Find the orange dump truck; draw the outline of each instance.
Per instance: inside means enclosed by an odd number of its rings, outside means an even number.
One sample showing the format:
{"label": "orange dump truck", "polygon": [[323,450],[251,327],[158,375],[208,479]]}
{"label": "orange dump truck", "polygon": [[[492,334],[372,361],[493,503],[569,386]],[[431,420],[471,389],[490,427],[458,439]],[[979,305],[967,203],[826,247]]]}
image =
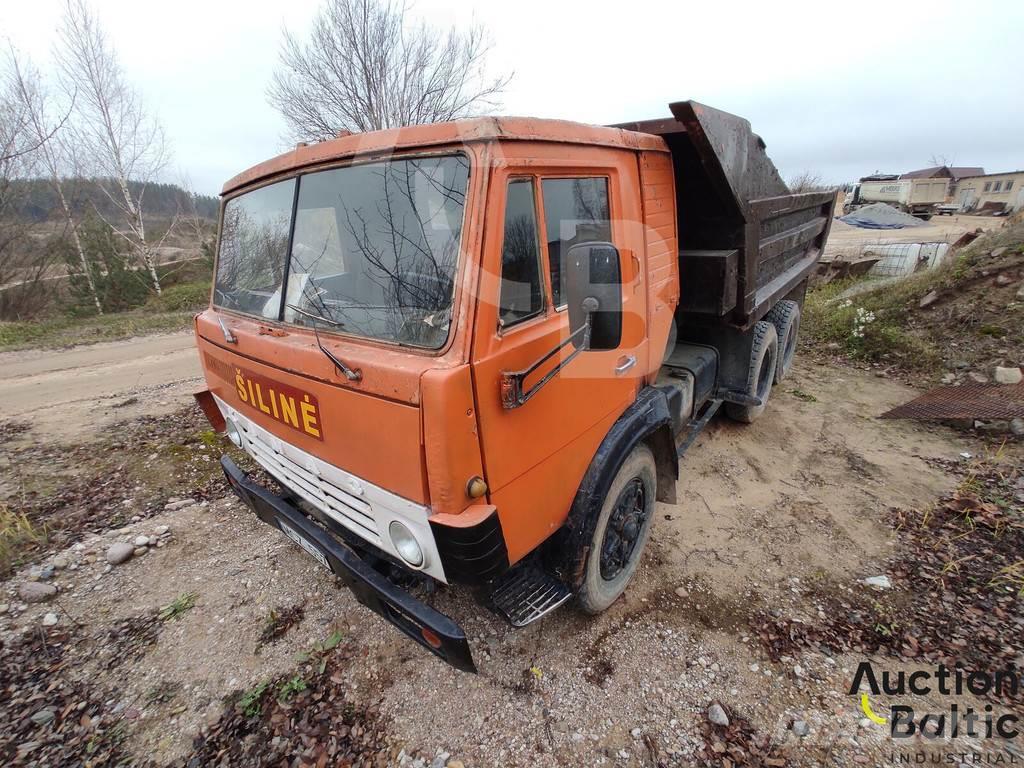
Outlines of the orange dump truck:
{"label": "orange dump truck", "polygon": [[362,602],[421,645],[462,670],[475,670],[466,636],[456,623],[415,596],[417,580],[474,585],[483,602],[522,627],[574,597],[581,610],[596,614],[616,600],[632,578],[650,534],[655,501],[675,502],[678,459],[720,407],[742,423],[754,420],[792,363],[806,281],[824,245],[834,208],[833,193],[790,194],[747,121],[690,101],[671,104],[672,117],[611,127],[522,118],[481,118],[354,135],[305,146],[253,167],[225,184],[212,306],[195,318],[197,341],[208,388],[196,397],[213,424],[277,481],[274,490],[261,486],[226,456],[221,462],[230,485],[259,518],[278,529],[340,578]]}

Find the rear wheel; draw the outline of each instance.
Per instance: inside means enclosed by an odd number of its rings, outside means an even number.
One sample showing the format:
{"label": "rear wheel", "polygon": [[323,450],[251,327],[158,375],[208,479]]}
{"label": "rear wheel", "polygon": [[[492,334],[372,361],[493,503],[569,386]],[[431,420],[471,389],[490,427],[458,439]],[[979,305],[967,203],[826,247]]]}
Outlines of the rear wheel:
{"label": "rear wheel", "polygon": [[746,394],[760,399],[761,405],[757,406],[726,403],[726,414],[734,420],[745,423],[753,423],[765,410],[774,380],[778,350],[778,341],[776,329],[770,322],[759,321],[754,325]]}
{"label": "rear wheel", "polygon": [[775,327],[778,340],[778,347],[777,362],[774,375],[774,382],[779,383],[786,377],[791,369],[796,350],[801,316],[800,306],[796,301],[785,300],[777,303],[764,319]]}
{"label": "rear wheel", "polygon": [[597,614],[609,607],[623,592],[637,569],[650,533],[656,495],[656,464],[652,451],[641,443],[634,448],[618,470],[604,499],[589,547],[582,584],[577,595],[578,606],[587,613]]}

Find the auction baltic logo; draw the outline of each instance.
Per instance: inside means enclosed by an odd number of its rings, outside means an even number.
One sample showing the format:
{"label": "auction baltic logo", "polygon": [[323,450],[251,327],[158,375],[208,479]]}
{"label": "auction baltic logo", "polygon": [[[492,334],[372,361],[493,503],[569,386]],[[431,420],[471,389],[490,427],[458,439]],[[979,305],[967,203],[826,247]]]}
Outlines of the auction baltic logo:
{"label": "auction baltic logo", "polygon": [[[954,701],[942,711],[921,712],[906,704],[892,703],[888,709],[888,716],[879,715],[871,705],[870,695],[908,696],[928,696],[935,694],[953,698],[971,694],[975,696],[1016,697],[1020,689],[1020,672],[1009,669],[990,672],[938,665],[932,669],[917,669],[911,672],[882,670],[879,676],[869,661],[859,663],[849,690],[850,695],[860,694],[861,706],[866,716],[880,725],[888,725],[892,739],[907,739],[917,736],[932,740],[957,738],[1014,740],[1021,734],[1020,717],[1012,713],[997,714],[992,704],[986,704],[980,711],[973,706]],[[893,761],[905,763],[941,762],[944,756],[893,754]],[[1019,765],[1024,763],[1013,754],[992,755],[984,764]],[[968,764],[981,763],[978,755],[956,755]]]}

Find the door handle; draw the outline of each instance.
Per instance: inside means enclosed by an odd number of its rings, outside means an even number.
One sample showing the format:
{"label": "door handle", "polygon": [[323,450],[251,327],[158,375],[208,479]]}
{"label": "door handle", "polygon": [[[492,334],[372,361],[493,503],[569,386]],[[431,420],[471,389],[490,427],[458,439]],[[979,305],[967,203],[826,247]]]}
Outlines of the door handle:
{"label": "door handle", "polygon": [[615,367],[614,371],[617,376],[625,373],[633,367],[637,362],[637,357],[633,355],[629,355],[620,358]]}

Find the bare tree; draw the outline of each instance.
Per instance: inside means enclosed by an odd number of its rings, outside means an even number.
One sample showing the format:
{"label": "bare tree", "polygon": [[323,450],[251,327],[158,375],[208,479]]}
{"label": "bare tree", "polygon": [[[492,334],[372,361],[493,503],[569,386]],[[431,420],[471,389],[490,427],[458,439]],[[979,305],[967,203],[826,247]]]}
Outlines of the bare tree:
{"label": "bare tree", "polygon": [[26,164],[38,148],[32,140],[28,130],[29,122],[23,105],[11,88],[9,77],[6,72],[0,83],[0,286],[15,278],[15,252],[21,241],[25,225],[24,219],[17,215],[16,207],[18,190],[16,181],[25,174]]}
{"label": "bare tree", "polygon": [[153,246],[147,241],[143,202],[146,184],[154,180],[165,166],[168,158],[168,148],[161,125],[144,107],[137,93],[126,80],[114,50],[85,0],[67,0],[65,15],[59,31],[57,58],[65,88],[76,95],[75,139],[91,163],[101,189],[123,216],[125,228],[113,227],[129,242],[136,257],[149,275],[156,293],[161,293]]}
{"label": "bare tree", "polygon": [[200,214],[198,200],[200,196],[195,190],[191,177],[186,173],[182,172],[179,177],[178,185],[185,193],[184,205],[179,215],[181,220],[198,246],[200,257],[207,260],[212,264],[215,230],[211,226],[210,221]]}
{"label": "bare tree", "polygon": [[[29,117],[8,73],[0,72],[0,316],[4,319],[25,319],[39,312],[46,299],[53,258],[51,249],[39,246],[32,220],[24,215],[23,206],[30,187],[23,182],[38,174],[38,156],[41,143],[31,130]],[[8,64],[0,58],[0,65]]]}
{"label": "bare tree", "polygon": [[46,175],[60,206],[60,210],[84,275],[88,289],[98,314],[103,315],[103,309],[70,205],[64,189],[63,173],[75,165],[70,161],[71,153],[68,143],[50,126],[50,114],[48,99],[39,71],[29,62],[21,63],[12,45],[8,48],[8,69],[11,82],[11,90],[20,101],[27,120],[26,128],[37,148],[42,170]]}
{"label": "bare tree", "polygon": [[790,178],[787,183],[788,188],[792,194],[796,194],[823,191],[834,188],[825,184],[820,174],[808,170],[800,173]]}
{"label": "bare tree", "polygon": [[268,90],[268,101],[282,113],[294,139],[302,140],[325,140],[344,130],[357,132],[443,121],[475,114],[482,108],[493,108],[512,76],[488,77],[484,62],[491,47],[485,29],[477,24],[464,31],[451,27],[446,32],[408,20],[405,0],[326,0],[314,21],[309,40],[303,43],[285,29],[279,67]]}

